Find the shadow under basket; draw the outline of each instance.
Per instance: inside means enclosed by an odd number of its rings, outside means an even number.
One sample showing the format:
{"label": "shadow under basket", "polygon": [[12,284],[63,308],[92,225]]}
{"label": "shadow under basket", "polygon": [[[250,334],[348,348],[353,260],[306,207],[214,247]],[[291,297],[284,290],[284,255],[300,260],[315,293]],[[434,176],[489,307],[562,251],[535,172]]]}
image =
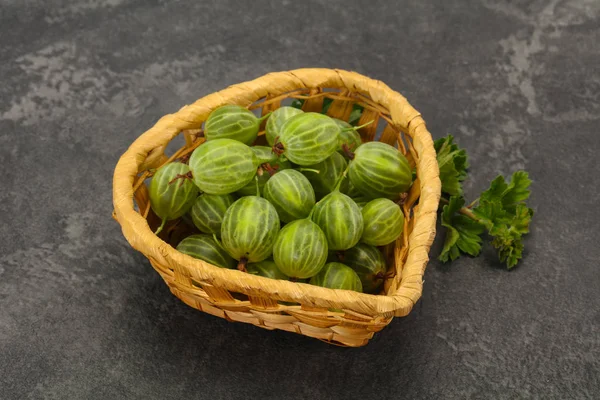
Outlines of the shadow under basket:
{"label": "shadow under basket", "polygon": [[[173,114],[166,115],[134,142],[118,161],[114,173],[113,187],[114,217],[120,224],[124,235],[132,247],[145,255],[170,288],[171,292],[189,306],[230,321],[245,322],[270,330],[279,329],[313,337],[333,344],[356,347],[365,345],[374,334],[389,324],[394,316],[406,316],[422,293],[423,275],[428,259],[428,253],[435,236],[436,219],[441,187],[437,161],[432,139],[420,114],[398,93],[383,83],[349,71],[326,69],[300,69],[286,72],[271,73],[254,80],[238,84],[203,98]],[[185,218],[169,222],[159,236],[153,233],[160,222],[149,206],[147,181],[155,169],[172,160],[186,160],[193,150],[204,142],[202,125],[212,110],[226,104],[236,104],[255,110],[263,115],[289,103],[291,99],[303,99],[303,111],[321,112],[325,99],[332,99],[326,114],[347,121],[356,103],[364,109],[357,125],[375,121],[359,130],[363,142],[378,140],[394,146],[404,153],[412,167],[416,167],[416,178],[402,205],[405,221],[403,234],[396,242],[381,249],[387,259],[389,269],[381,293],[376,295],[324,288],[302,283],[269,279],[235,270],[220,268],[178,252],[175,247],[180,240],[196,230]],[[172,154],[168,154],[179,134],[184,138],[183,146]],[[264,122],[258,141],[264,140]]]}

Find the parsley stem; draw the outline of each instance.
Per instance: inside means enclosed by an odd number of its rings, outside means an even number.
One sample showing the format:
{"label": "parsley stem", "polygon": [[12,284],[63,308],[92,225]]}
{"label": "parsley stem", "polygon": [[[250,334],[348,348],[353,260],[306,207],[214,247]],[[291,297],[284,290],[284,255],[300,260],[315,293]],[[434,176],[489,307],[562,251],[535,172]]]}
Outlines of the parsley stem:
{"label": "parsley stem", "polygon": [[[479,220],[471,210],[467,207],[462,207],[458,212],[466,216],[475,221],[479,222]],[[440,202],[445,204],[449,204],[449,200],[441,196],[440,201]]]}
{"label": "parsley stem", "polygon": [[480,200],[479,197],[477,198],[470,203],[467,207],[468,209],[472,209],[479,201]]}

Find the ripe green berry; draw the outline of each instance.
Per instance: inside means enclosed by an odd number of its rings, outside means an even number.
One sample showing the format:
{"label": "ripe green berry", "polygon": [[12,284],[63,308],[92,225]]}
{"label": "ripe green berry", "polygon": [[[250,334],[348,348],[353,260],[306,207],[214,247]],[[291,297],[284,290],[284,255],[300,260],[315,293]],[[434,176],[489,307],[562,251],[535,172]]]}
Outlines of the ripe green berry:
{"label": "ripe green berry", "polygon": [[[321,199],[333,191],[337,182],[341,178],[344,171],[347,167],[347,162],[341,154],[334,152],[330,157],[319,163],[310,166],[303,170],[302,173],[310,182],[314,189],[315,195],[317,199]],[[340,191],[345,194],[348,189],[349,180],[345,177],[340,186]]]}
{"label": "ripe green berry", "polygon": [[273,148],[276,153],[285,155],[289,160],[298,165],[305,166],[312,165],[320,162],[331,156],[336,150],[339,143],[339,139],[340,127],[334,122],[332,118],[322,114],[312,112],[296,114],[288,119],[281,128],[277,143],[274,144]]}
{"label": "ripe green berry", "polygon": [[158,169],[151,180],[149,187],[149,196],[151,208],[158,217],[162,219],[162,223],[155,233],[158,234],[164,226],[167,220],[172,220],[180,217],[189,211],[198,195],[198,189],[192,181],[192,173],[188,165],[178,162],[174,162],[165,165]]}
{"label": "ripe green berry", "polygon": [[190,158],[189,164],[193,174],[194,182],[205,193],[222,195],[237,191],[253,180],[259,165],[259,160],[251,148],[238,141],[230,139],[216,139],[207,142],[195,149]]}
{"label": "ripe green berry", "polygon": [[340,289],[351,290],[359,292],[362,292],[362,286],[360,278],[353,269],[341,263],[336,262],[332,262],[325,265],[318,274],[312,277],[309,283],[313,285],[334,289]]}
{"label": "ripe green berry", "polygon": [[[292,167],[291,163],[287,160],[283,158],[277,158],[277,156],[272,153],[271,148],[263,147],[269,150],[271,158],[268,161],[262,146],[255,146],[250,148],[253,149],[262,162],[257,172],[259,192],[262,197],[264,189],[266,184],[275,173]],[[235,193],[240,196],[245,196],[256,195],[256,184],[255,180],[252,180],[242,188]],[[258,152],[254,149],[258,147],[262,148]]]}
{"label": "ripe green berry", "polygon": [[280,229],[280,220],[274,207],[266,200],[257,196],[247,196],[239,199],[226,211],[221,228],[222,245],[231,256],[240,261],[239,269],[244,270],[247,263],[261,261],[271,256],[275,239]]}
{"label": "ripe green berry", "polygon": [[279,233],[276,239],[273,251],[273,258],[278,268],[285,274],[291,277],[300,279],[309,278],[318,273],[325,263],[328,254],[327,241],[326,237],[318,226],[308,218],[294,221],[286,225]]}
{"label": "ripe green berry", "polygon": [[180,252],[223,268],[236,268],[237,263],[214,239],[212,236],[205,234],[197,234],[186,237],[178,244],[176,249]]}
{"label": "ripe green berry", "polygon": [[268,259],[255,263],[251,263],[247,265],[247,272],[250,274],[261,276],[273,279],[286,280],[290,278],[280,271],[273,260]]}
{"label": "ripe green berry", "polygon": [[409,188],[412,182],[412,172],[406,158],[395,148],[387,144],[379,142],[369,142],[360,146],[351,156],[352,160],[349,170],[349,177],[354,187],[358,190],[366,197],[373,199],[382,197],[392,199],[397,199],[402,192],[406,192]]}
{"label": "ripe green berry", "polygon": [[353,126],[346,122],[339,119],[334,118],[334,120],[338,125],[341,129],[339,139],[339,145],[337,151],[341,154],[346,157],[346,152],[345,148],[354,151],[362,144],[362,140],[359,134]]}
{"label": "ripe green berry", "polygon": [[211,112],[205,123],[204,132],[207,141],[218,139],[231,139],[239,141],[247,145],[251,145],[256,140],[261,121],[267,116],[260,119],[255,116],[252,112],[245,108],[237,105],[226,105],[218,108]]}
{"label": "ripe green berry", "polygon": [[303,111],[299,109],[292,107],[285,106],[281,107],[273,112],[267,121],[265,129],[266,140],[271,147],[275,144],[275,138],[280,136],[281,127],[286,121],[295,115],[303,113]]}
{"label": "ripe green berry", "polygon": [[205,193],[199,196],[192,207],[190,213],[194,224],[201,232],[220,235],[222,222],[226,211],[235,201],[236,199],[233,195],[229,194],[223,195],[213,195]]}
{"label": "ripe green berry", "polygon": [[355,246],[337,255],[339,261],[352,268],[360,278],[364,292],[368,293],[372,293],[379,289],[384,281],[387,269],[386,263],[382,253],[375,247],[364,243],[360,243]]}
{"label": "ripe green berry", "polygon": [[307,217],[315,204],[315,194],[309,181],[299,172],[295,170],[289,169],[277,173],[268,180],[264,187],[263,192],[264,198],[273,204],[281,220],[286,223]]}
{"label": "ripe green berry", "polygon": [[388,199],[374,199],[368,203],[362,208],[362,212],[364,223],[364,228],[361,239],[362,242],[375,246],[383,246],[393,242],[402,234],[404,223],[404,215],[400,209],[399,205]]}

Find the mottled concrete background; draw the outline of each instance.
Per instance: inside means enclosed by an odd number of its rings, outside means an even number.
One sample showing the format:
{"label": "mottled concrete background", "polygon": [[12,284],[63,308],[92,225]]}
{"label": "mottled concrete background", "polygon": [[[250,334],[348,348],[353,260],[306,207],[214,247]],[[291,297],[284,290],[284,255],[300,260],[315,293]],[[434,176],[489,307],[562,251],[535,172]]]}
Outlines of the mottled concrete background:
{"label": "mottled concrete background", "polygon": [[[116,399],[125,398],[282,399],[515,398],[600,398],[600,255],[599,244],[600,203],[600,0],[344,1],[298,1],[0,0],[0,218],[0,399]],[[159,117],[218,89],[274,71],[307,66],[336,67],[357,71],[384,81],[401,92],[422,112],[435,138],[452,132],[470,154],[473,167],[466,189],[472,199],[497,174],[527,168],[534,181],[531,202],[536,212],[523,264],[510,273],[501,268],[490,250],[477,259],[464,258],[447,267],[433,259],[426,270],[424,296],[409,317],[396,320],[363,349],[345,350],[289,333],[269,332],[242,324],[232,324],[189,308],[174,298],[146,260],[129,247],[111,216],[111,172],[121,152]],[[440,237],[431,254],[440,252]]]}

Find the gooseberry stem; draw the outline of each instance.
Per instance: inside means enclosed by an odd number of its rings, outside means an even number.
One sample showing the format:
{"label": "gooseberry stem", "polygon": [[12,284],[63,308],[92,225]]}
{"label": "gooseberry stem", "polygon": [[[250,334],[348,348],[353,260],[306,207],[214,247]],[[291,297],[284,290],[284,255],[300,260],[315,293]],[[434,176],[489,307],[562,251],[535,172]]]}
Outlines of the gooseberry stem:
{"label": "gooseberry stem", "polygon": [[183,156],[179,159],[179,162],[186,164],[187,164],[191,156],[191,152]]}
{"label": "gooseberry stem", "polygon": [[373,120],[370,121],[362,125],[348,128],[344,128],[343,127],[342,132],[346,131],[355,130],[355,131],[362,128],[367,126],[373,123],[375,121]]}
{"label": "gooseberry stem", "polygon": [[268,172],[270,176],[272,176],[276,173],[279,168],[279,165],[272,166],[272,165],[268,163],[265,163],[261,165],[262,168]]}
{"label": "gooseberry stem", "polygon": [[375,278],[380,279],[388,279],[394,276],[394,273],[392,272],[385,273],[385,274],[381,272],[377,272],[379,273],[375,274]]}
{"label": "gooseberry stem", "polygon": [[320,170],[313,169],[307,168],[298,168],[298,171],[305,171],[312,172],[318,174],[320,173]]}
{"label": "gooseberry stem", "polygon": [[342,182],[346,176],[348,172],[351,162],[351,160],[343,172],[341,176],[336,183],[336,184],[333,191],[339,191]]}
{"label": "gooseberry stem", "polygon": [[180,183],[179,184],[180,188],[182,186],[186,179],[188,179],[192,180],[193,178],[192,171],[189,171],[185,174],[178,174],[170,181],[167,183],[170,185],[179,179],[181,179]]}
{"label": "gooseberry stem", "polygon": [[[459,211],[459,213],[464,215],[477,222],[480,222],[479,218],[467,207],[462,207]],[[449,200],[443,197],[440,198],[440,203],[447,204],[449,204]]]}
{"label": "gooseberry stem", "polygon": [[471,202],[467,207],[466,205],[466,208],[471,209],[479,202],[480,198],[479,197],[477,198]]}
{"label": "gooseberry stem", "polygon": [[342,144],[342,149],[346,155],[350,160],[353,160],[355,158],[355,154],[351,150],[347,143],[343,143],[345,144]]}
{"label": "gooseberry stem", "polygon": [[246,267],[248,263],[248,259],[245,257],[241,257],[243,258],[240,258],[237,268],[239,270],[243,272],[247,272]]}
{"label": "gooseberry stem", "polygon": [[167,221],[167,218],[163,218],[161,224],[154,233],[156,235],[158,235],[163,229]]}
{"label": "gooseberry stem", "polygon": [[259,118],[258,119],[259,124],[261,123],[269,117],[272,113],[272,111]]}
{"label": "gooseberry stem", "polygon": [[405,202],[408,197],[408,192],[404,192],[399,195],[399,199],[396,202],[396,203],[398,206],[402,206]]}
{"label": "gooseberry stem", "polygon": [[272,152],[278,156],[278,157],[282,155],[283,154],[285,150],[283,145],[280,141],[279,143],[279,136],[276,136],[272,148]]}
{"label": "gooseberry stem", "polygon": [[257,197],[261,197],[260,193],[260,189],[258,176],[255,176],[255,181],[257,194],[256,195]]}

